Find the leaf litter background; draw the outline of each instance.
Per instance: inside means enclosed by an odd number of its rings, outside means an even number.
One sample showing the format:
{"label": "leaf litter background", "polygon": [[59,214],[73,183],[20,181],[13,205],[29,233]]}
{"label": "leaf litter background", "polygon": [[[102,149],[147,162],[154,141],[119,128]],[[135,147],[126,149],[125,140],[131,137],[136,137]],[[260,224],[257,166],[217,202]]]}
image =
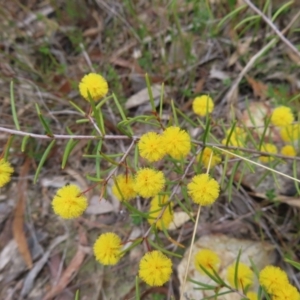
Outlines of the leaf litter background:
{"label": "leaf litter background", "polygon": [[[255,14],[248,8],[218,27],[219,21],[244,2],[215,0],[205,1],[56,1],[1,1],[0,6],[1,38],[0,43],[0,103],[1,126],[14,128],[10,110],[9,87],[12,78],[15,83],[15,94],[18,116],[22,130],[37,133],[43,133],[36,114],[35,103],[39,105],[53,132],[60,134],[66,133],[67,126],[76,134],[90,134],[91,125],[86,123],[78,125],[74,122],[78,117],[68,103],[70,99],[87,111],[88,104],[78,96],[77,85],[82,76],[93,68],[107,78],[111,89],[128,110],[130,116],[151,113],[143,74],[148,73],[153,84],[153,94],[160,95],[160,83],[165,82],[164,118],[168,119],[171,114],[170,104],[171,98],[185,114],[192,116],[191,103],[195,94],[209,93],[215,102],[214,120],[222,118],[229,124],[234,115],[241,122],[251,125],[251,117],[259,125],[263,125],[262,112],[269,112],[275,104],[295,98],[291,105],[299,111],[299,71],[300,59],[280,41],[262,56],[251,68],[232,92],[230,88],[251,57],[266,45],[267,41],[275,36],[271,29],[260,19],[256,25],[234,28],[243,18]],[[58,141],[50,154],[37,183],[33,186],[33,178],[38,162],[47,146],[44,141],[30,140],[25,154],[20,151],[21,139],[15,137],[10,157],[15,170],[12,182],[0,191],[0,299],[74,299],[75,291],[80,288],[81,299],[134,299],[135,279],[138,263],[145,250],[142,246],[131,250],[126,259],[113,268],[104,268],[95,262],[92,253],[93,242],[100,233],[113,230],[127,239],[133,239],[142,233],[145,225],[134,225],[127,211],[108,193],[107,198],[99,203],[100,187],[89,192],[90,205],[85,215],[74,222],[64,222],[54,215],[51,208],[51,200],[56,189],[71,181],[86,189],[90,183],[86,178],[86,174],[95,174],[94,160],[83,157],[88,141],[81,141],[77,144],[65,170],[60,168],[65,141]],[[229,238],[240,238],[252,241],[265,241],[275,249],[275,263],[286,269],[294,284],[299,288],[299,274],[283,262],[283,254],[299,261],[299,201],[293,182],[278,177],[279,185],[275,185],[271,174],[257,187],[256,180],[262,170],[256,168],[256,174],[235,173],[234,182],[239,182],[242,175],[242,186],[234,185],[231,203],[226,191],[212,208],[203,210],[197,232],[198,236],[212,234],[222,239],[224,234]],[[172,295],[177,298],[179,282],[176,269],[169,285],[159,288],[141,287],[142,299],[153,299],[155,293],[166,299]],[[188,247],[194,224],[178,213],[171,236]],[[280,31],[286,27],[300,9],[300,4],[296,1],[274,21]],[[104,110],[107,134],[119,134],[116,124],[119,120],[114,106],[106,106]],[[296,18],[286,35],[295,46],[299,45],[300,18]],[[121,142],[105,143],[105,153],[114,153],[116,149],[123,151],[127,146]],[[284,1],[271,1],[266,14],[270,17]],[[136,134],[141,134],[150,129],[139,124],[133,126]],[[0,133],[1,151],[8,140],[8,134]],[[275,193],[279,202],[270,202],[267,191]],[[279,170],[292,175],[291,164],[287,164]],[[165,240],[166,249],[175,250],[177,246]],[[265,1],[253,1],[262,10]],[[147,203],[139,203],[139,209],[146,209]],[[190,129],[195,136],[199,129]],[[101,168],[107,167],[108,163],[103,161]],[[175,266],[181,261],[174,259]],[[229,177],[232,170],[226,170]]]}

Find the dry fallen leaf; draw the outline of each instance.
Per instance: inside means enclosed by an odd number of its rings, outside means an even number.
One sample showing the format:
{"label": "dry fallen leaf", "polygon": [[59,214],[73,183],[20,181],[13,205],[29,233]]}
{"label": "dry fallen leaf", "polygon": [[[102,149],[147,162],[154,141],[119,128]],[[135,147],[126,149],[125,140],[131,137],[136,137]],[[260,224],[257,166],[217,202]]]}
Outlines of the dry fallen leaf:
{"label": "dry fallen leaf", "polygon": [[44,296],[43,300],[49,300],[53,298],[63,291],[67,286],[71,280],[72,280],[74,275],[77,273],[82,264],[87,253],[86,244],[87,246],[87,239],[86,234],[83,230],[81,226],[79,229],[79,239],[80,243],[78,246],[77,252],[76,253],[70,262],[68,266],[64,271],[57,285],[52,287],[52,289]]}
{"label": "dry fallen leaf", "polygon": [[251,77],[246,75],[247,76],[245,76],[248,82],[251,86],[253,90],[254,96],[255,96],[261,99],[261,100],[265,100],[267,95],[268,88],[269,87],[260,81],[256,80],[255,79]]}
{"label": "dry fallen leaf", "polygon": [[174,217],[173,222],[169,225],[168,230],[175,230],[179,228],[188,221],[190,220],[190,215],[183,211],[179,211],[174,213]]}
{"label": "dry fallen leaf", "polygon": [[13,228],[13,235],[16,242],[18,246],[19,251],[27,265],[30,270],[32,267],[32,259],[31,254],[29,249],[24,231],[24,219],[25,201],[25,197],[27,189],[27,181],[26,176],[29,170],[30,162],[29,158],[27,158],[24,164],[21,169],[20,178],[18,184],[18,201],[14,211]]}

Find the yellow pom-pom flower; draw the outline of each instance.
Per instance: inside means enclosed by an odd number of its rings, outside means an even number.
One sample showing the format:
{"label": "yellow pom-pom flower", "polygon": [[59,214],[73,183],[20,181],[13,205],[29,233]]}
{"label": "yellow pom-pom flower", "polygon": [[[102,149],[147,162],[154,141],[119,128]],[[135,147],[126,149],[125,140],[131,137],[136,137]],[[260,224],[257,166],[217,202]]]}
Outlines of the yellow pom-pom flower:
{"label": "yellow pom-pom flower", "polygon": [[[168,228],[169,224],[173,221],[174,216],[171,202],[166,208],[164,205],[168,200],[169,197],[166,195],[157,195],[151,200],[149,212],[149,216],[148,221],[151,226],[161,214],[160,219],[156,222],[156,228],[160,229],[161,230],[164,228]],[[162,215],[161,216],[162,209],[164,209],[164,211]]]}
{"label": "yellow pom-pom flower", "polygon": [[196,97],[193,102],[193,109],[194,113],[200,116],[205,116],[213,111],[214,107],[214,104],[212,98],[207,95],[201,95],[203,96]]}
{"label": "yellow pom-pom flower", "polygon": [[[226,135],[222,142],[223,145],[227,145],[226,144],[228,140],[228,146],[238,147],[242,147],[245,145],[246,137],[246,133],[244,129],[240,127],[235,127],[233,130],[229,129],[226,131]],[[230,136],[230,138],[228,137]],[[229,138],[229,141],[228,139]]]}
{"label": "yellow pom-pom flower", "polygon": [[170,259],[161,252],[156,250],[147,253],[143,256],[140,262],[139,267],[139,277],[150,286],[161,286],[169,280],[172,273],[172,263]]}
{"label": "yellow pom-pom flower", "polygon": [[0,188],[7,184],[11,179],[11,176],[14,171],[14,170],[11,166],[9,162],[2,158],[0,160]]}
{"label": "yellow pom-pom flower", "polygon": [[[266,143],[262,145],[261,150],[261,151],[266,152],[272,154],[276,154],[277,152],[277,148],[274,144]],[[274,160],[274,157],[272,156],[260,156],[259,159],[261,162],[266,163],[267,163]]]}
{"label": "yellow pom-pom flower", "polygon": [[298,123],[296,124],[292,124],[285,127],[281,128],[280,133],[280,135],[283,141],[286,142],[291,142],[298,141],[300,138],[300,124]]}
{"label": "yellow pom-pom flower", "polygon": [[283,285],[282,285],[272,293],[272,300],[298,300],[300,299],[300,295],[296,288],[290,284],[288,283]]}
{"label": "yellow pom-pom flower", "polygon": [[71,184],[63,187],[59,189],[53,199],[52,204],[53,209],[56,214],[61,217],[65,219],[72,219],[81,216],[86,209],[88,204],[87,199],[81,192],[78,186],[74,185],[75,184]]}
{"label": "yellow pom-pom flower", "polygon": [[258,300],[258,297],[257,293],[250,291],[246,293],[246,295],[249,300]]}
{"label": "yellow pom-pom flower", "polygon": [[120,237],[114,233],[110,232],[108,232],[100,235],[94,244],[93,249],[93,251],[97,261],[104,265],[114,265],[120,260],[123,255],[122,250],[122,245]]}
{"label": "yellow pom-pom flower", "polygon": [[[248,286],[249,286],[253,284],[254,276],[253,271],[246,264],[239,262],[237,270],[237,279],[238,289],[244,289]],[[232,287],[235,287],[235,272],[236,264],[234,263],[235,264],[230,265],[227,270],[227,279],[229,283]]]}
{"label": "yellow pom-pom flower", "polygon": [[150,162],[154,162],[158,161],[163,158],[163,157],[166,153],[165,148],[163,145],[162,136],[154,132],[149,132],[143,135],[142,135],[139,141],[138,146],[139,151],[141,156],[142,157],[146,159]]}
{"label": "yellow pom-pom flower", "polygon": [[271,123],[276,126],[280,127],[284,127],[289,125],[294,121],[294,117],[292,112],[290,108],[285,106],[280,106],[273,110],[273,112],[271,116]]}
{"label": "yellow pom-pom flower", "polygon": [[215,179],[211,178],[210,178],[208,174],[201,174],[193,177],[191,182],[187,185],[188,193],[191,197],[194,202],[203,206],[207,206],[212,204],[215,202],[219,195],[220,188],[218,183]]}
{"label": "yellow pom-pom flower", "polygon": [[269,294],[272,294],[283,286],[287,285],[288,283],[288,278],[286,273],[278,267],[277,267],[269,265],[260,271],[259,276],[259,282],[266,290]]}
{"label": "yellow pom-pom flower", "polygon": [[164,174],[160,171],[155,170],[150,168],[143,168],[138,171],[135,177],[134,184],[134,190],[141,196],[145,198],[152,197],[156,196],[163,188],[165,184],[165,179]]}
{"label": "yellow pom-pom flower", "polygon": [[297,153],[295,149],[292,145],[285,145],[283,148],[282,146],[281,153],[283,155],[294,157],[298,154]]}
{"label": "yellow pom-pom flower", "polygon": [[169,154],[172,158],[176,159],[180,159],[186,157],[189,153],[191,149],[191,141],[190,136],[185,130],[181,130],[180,128],[175,126],[171,126],[164,130],[162,134],[162,145],[164,148],[166,152],[166,154]]}
{"label": "yellow pom-pom flower", "polygon": [[134,189],[134,181],[132,176],[128,174],[126,175],[120,174],[122,175],[118,175],[115,179],[114,185],[112,187],[112,191],[113,193],[119,201],[128,201],[136,197],[138,195],[137,194]]}
{"label": "yellow pom-pom flower", "polygon": [[208,147],[207,147],[197,156],[198,160],[202,159],[201,160],[202,165],[203,164],[205,168],[208,168],[210,161],[210,168],[212,168],[214,167],[221,162],[221,160],[220,156],[216,155],[212,149]]}
{"label": "yellow pom-pom flower", "polygon": [[93,100],[94,101],[98,101],[105,96],[108,92],[108,86],[107,82],[104,77],[98,74],[94,73],[90,73],[84,76],[79,84],[79,90],[82,97],[88,101],[90,101],[89,94]]}
{"label": "yellow pom-pom flower", "polygon": [[218,268],[220,264],[220,259],[218,255],[213,251],[209,249],[202,249],[195,255],[195,259],[194,261],[196,269],[200,272],[200,273],[205,274],[205,273],[202,268],[211,273],[214,273],[211,271],[218,271]]}

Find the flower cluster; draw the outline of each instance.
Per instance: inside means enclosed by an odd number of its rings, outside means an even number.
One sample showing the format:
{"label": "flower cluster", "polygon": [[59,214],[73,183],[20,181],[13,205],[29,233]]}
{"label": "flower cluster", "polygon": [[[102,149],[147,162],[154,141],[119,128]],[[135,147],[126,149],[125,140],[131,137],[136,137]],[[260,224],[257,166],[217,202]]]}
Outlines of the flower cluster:
{"label": "flower cluster", "polygon": [[212,149],[206,146],[198,156],[197,159],[202,163],[205,168],[208,168],[209,165],[211,169],[221,162],[221,158],[218,154],[217,156]]}
{"label": "flower cluster", "polygon": [[100,235],[94,244],[93,248],[94,254],[96,258],[97,261],[104,265],[115,265],[120,259],[123,255],[122,251],[122,245],[120,237],[114,233],[110,232]]}
{"label": "flower cluster", "polygon": [[[261,150],[261,151],[266,152],[272,154],[276,154],[277,152],[277,148],[274,144],[266,143],[262,145]],[[261,162],[266,163],[270,162],[274,160],[274,157],[272,156],[260,156],[259,159]]]}
{"label": "flower cluster", "polygon": [[[237,267],[235,262],[234,264],[233,264],[228,267],[227,272],[227,279],[230,285],[233,287],[244,290],[247,288],[245,287],[251,286],[253,283],[254,278],[254,274],[252,270],[246,264],[239,262]],[[237,287],[236,287],[235,278],[237,278]]]}
{"label": "flower cluster", "polygon": [[73,184],[69,184],[59,189],[54,197],[52,201],[52,206],[55,213],[61,217],[65,219],[72,219],[81,216],[86,209],[88,204],[87,199],[81,192],[78,186]]}
{"label": "flower cluster", "polygon": [[125,175],[121,174],[116,177],[114,181],[114,185],[112,187],[112,192],[119,201],[128,201],[136,197],[137,193],[134,189],[134,180],[132,176],[128,174]]}
{"label": "flower cluster", "polygon": [[146,253],[141,260],[139,266],[139,277],[150,286],[161,286],[169,280],[172,273],[172,264],[171,260],[160,251],[155,251],[157,250]]}
{"label": "flower cluster", "polygon": [[222,141],[222,144],[225,145],[236,147],[242,147],[245,145],[246,139],[246,133],[244,129],[240,127],[236,127],[232,130],[233,129],[229,129],[226,131],[226,135],[225,137]]}
{"label": "flower cluster", "polygon": [[[172,205],[171,203],[167,204],[167,207],[165,207],[168,200],[168,196],[166,195],[156,195],[151,201],[150,205],[148,222],[151,226],[155,221],[156,222],[155,226],[159,229],[161,230],[165,228],[168,228],[169,224],[172,222],[174,217],[173,212]],[[156,220],[159,216],[159,221],[158,219],[157,223]]]}
{"label": "flower cluster", "polygon": [[272,297],[272,299],[277,300],[299,300],[300,295],[296,288],[290,284],[286,273],[278,267],[273,266],[268,264],[259,274],[259,282]]}
{"label": "flower cluster", "polygon": [[93,101],[98,101],[102,98],[105,97],[108,92],[108,86],[107,82],[104,77],[98,74],[94,73],[90,73],[84,76],[79,84],[79,91],[81,95],[85,100],[90,101],[90,97],[91,97]]}
{"label": "flower cluster", "polygon": [[281,106],[274,109],[271,116],[271,123],[276,126],[281,127],[285,127],[289,125],[294,121],[294,117],[292,112],[290,108],[285,106]]}
{"label": "flower cluster", "polygon": [[286,145],[284,146],[283,146],[281,150],[281,154],[288,156],[295,157],[297,154],[296,149],[291,145]]}
{"label": "flower cluster", "polygon": [[215,179],[211,178],[210,178],[208,174],[200,174],[193,177],[191,182],[187,185],[188,193],[191,197],[194,202],[198,204],[203,206],[207,206],[213,204],[219,196],[220,188],[218,183]]}
{"label": "flower cluster", "polygon": [[204,269],[209,272],[215,271],[216,272],[217,272],[220,264],[220,259],[218,255],[213,251],[209,249],[203,249],[199,251],[198,251],[195,257],[194,263],[196,268],[200,273],[205,274]]}
{"label": "flower cluster", "polygon": [[194,113],[202,117],[205,116],[213,111],[214,107],[214,104],[212,98],[207,95],[201,95],[203,96],[196,97],[193,102],[192,108],[193,108]]}
{"label": "flower cluster", "polygon": [[189,134],[185,131],[176,126],[170,126],[164,130],[162,134],[158,134],[154,132],[149,132],[141,136],[138,144],[139,152],[142,157],[146,159],[150,162],[155,162],[161,160],[165,155],[169,155],[175,159],[181,159],[186,157],[189,153],[191,149],[191,140]]}
{"label": "flower cluster", "polygon": [[14,170],[10,164],[9,162],[2,158],[0,160],[0,188],[7,184],[11,179],[11,176],[14,171]]}

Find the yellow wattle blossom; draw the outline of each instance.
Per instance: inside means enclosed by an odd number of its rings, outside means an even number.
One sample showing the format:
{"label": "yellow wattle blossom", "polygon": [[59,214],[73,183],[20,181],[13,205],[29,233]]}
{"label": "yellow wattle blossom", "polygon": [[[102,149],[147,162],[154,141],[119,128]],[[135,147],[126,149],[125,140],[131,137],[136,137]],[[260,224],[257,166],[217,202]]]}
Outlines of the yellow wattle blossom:
{"label": "yellow wattle blossom", "polygon": [[90,101],[89,95],[89,93],[94,102],[98,101],[105,96],[108,92],[108,85],[106,79],[102,76],[98,74],[94,73],[89,73],[82,78],[79,84],[79,91],[82,97],[88,101]]}
{"label": "yellow wattle blossom", "polygon": [[258,300],[258,297],[257,293],[250,291],[246,293],[246,295],[249,300]]}
{"label": "yellow wattle blossom", "polygon": [[172,273],[172,264],[171,260],[160,251],[155,250],[147,253],[143,256],[140,262],[139,267],[139,277],[150,286],[161,286],[169,280]]}
{"label": "yellow wattle blossom", "polygon": [[65,219],[72,219],[81,216],[86,209],[88,205],[87,199],[81,192],[78,186],[74,185],[75,184],[71,184],[63,187],[59,189],[53,199],[52,204],[53,209],[56,214],[61,217]]}
{"label": "yellow wattle blossom", "polygon": [[191,182],[187,185],[188,193],[194,202],[203,206],[206,206],[210,205],[215,202],[219,195],[220,188],[218,183],[215,179],[211,178],[210,178],[208,174],[201,174],[193,177]]}
{"label": "yellow wattle blossom", "polygon": [[294,157],[298,154],[297,153],[295,149],[292,145],[285,145],[283,148],[282,146],[281,153],[283,155]]}
{"label": "yellow wattle blossom", "polygon": [[[216,154],[214,154],[214,152],[211,148],[207,147],[205,147],[202,151],[197,157],[198,160],[200,161],[201,158],[201,163],[203,164],[205,168],[208,168],[209,162],[210,162],[210,168],[212,168],[214,167],[221,162],[221,157]],[[210,159],[211,155],[212,156],[211,161]]]}
{"label": "yellow wattle blossom", "polygon": [[300,299],[300,295],[298,291],[295,287],[288,283],[283,285],[274,291],[272,295],[272,300],[298,300]]}
{"label": "yellow wattle blossom", "polygon": [[[229,129],[226,131],[226,135],[224,139],[223,139],[221,143],[225,146],[230,135],[230,138],[227,145],[229,146],[238,147],[244,147],[246,140],[246,133],[244,129],[240,127],[235,127],[233,130]],[[231,136],[230,134],[231,133]]]}
{"label": "yellow wattle blossom", "polygon": [[200,273],[205,274],[205,273],[201,268],[201,267],[205,269],[209,272],[213,274],[212,270],[216,271],[217,273],[220,263],[220,259],[218,255],[213,251],[209,249],[201,249],[203,250],[198,251],[195,257],[194,263],[196,268]]}
{"label": "yellow wattle blossom", "polygon": [[108,232],[100,235],[94,244],[93,249],[93,251],[97,261],[104,265],[114,265],[119,261],[123,254],[122,253],[122,243],[120,237],[114,233],[110,232]]}
{"label": "yellow wattle blossom", "polygon": [[[262,145],[261,150],[263,152],[267,152],[271,154],[276,154],[277,152],[277,148],[274,144],[266,143]],[[260,156],[259,159],[261,162],[266,163],[267,163],[274,160],[274,157],[272,156]]]}
{"label": "yellow wattle blossom", "polygon": [[271,123],[276,126],[280,127],[284,127],[290,125],[294,121],[294,117],[292,111],[289,107],[284,106],[280,106],[273,110],[271,117]]}
{"label": "yellow wattle blossom", "polygon": [[138,146],[139,152],[141,156],[142,157],[146,159],[150,162],[154,162],[158,161],[163,158],[163,157],[166,153],[165,148],[163,144],[162,136],[154,132],[149,132],[143,135],[142,135],[138,143]]}
{"label": "yellow wattle blossom", "polygon": [[134,180],[132,176],[128,174],[119,174],[115,179],[114,185],[112,187],[112,191],[113,193],[119,201],[128,201],[136,197],[138,195],[137,194],[134,189]]}
{"label": "yellow wattle blossom", "polygon": [[280,135],[283,141],[286,142],[291,142],[298,141],[300,138],[300,124],[298,123],[296,124],[291,124],[285,127],[281,128],[280,133]]}
{"label": "yellow wattle blossom", "polygon": [[167,154],[169,154],[172,158],[176,159],[180,159],[186,157],[189,153],[191,149],[191,141],[190,136],[185,130],[181,130],[180,128],[175,126],[171,126],[171,127],[166,128],[162,134],[162,148],[163,146]]}
{"label": "yellow wattle blossom", "polygon": [[193,101],[192,107],[195,114],[196,114],[203,117],[212,112],[214,108],[214,104],[212,98],[207,95],[203,95],[195,98]]}
{"label": "yellow wattle blossom", "polygon": [[134,181],[134,190],[141,196],[145,198],[152,197],[156,196],[163,188],[165,184],[165,178],[163,173],[154,169],[148,168],[144,168],[137,171]]}
{"label": "yellow wattle blossom", "polygon": [[272,294],[277,291],[281,289],[281,287],[285,286],[289,283],[288,280],[287,274],[282,270],[278,267],[272,266],[273,265],[269,265],[260,271],[259,276],[259,282],[266,290],[269,294]]}
{"label": "yellow wattle blossom", "polygon": [[[246,264],[239,262],[237,270],[237,279],[238,289],[244,289],[248,286],[253,284],[254,276],[254,274],[252,270]],[[235,287],[235,273],[236,263],[233,263],[235,264],[230,265],[227,270],[227,279],[229,283],[232,287]]]}
{"label": "yellow wattle blossom", "polygon": [[10,163],[3,158],[1,158],[0,161],[0,188],[7,184],[11,179],[11,176],[14,171],[14,170]]}
{"label": "yellow wattle blossom", "polygon": [[165,210],[164,211],[162,215],[158,221],[156,223],[156,228],[162,230],[163,228],[167,229],[169,225],[173,220],[174,216],[171,202],[165,209],[164,203],[165,204],[168,200],[169,196],[167,195],[156,195],[151,201],[150,205],[148,222],[151,226],[152,225],[160,215],[162,211],[163,208]]}

